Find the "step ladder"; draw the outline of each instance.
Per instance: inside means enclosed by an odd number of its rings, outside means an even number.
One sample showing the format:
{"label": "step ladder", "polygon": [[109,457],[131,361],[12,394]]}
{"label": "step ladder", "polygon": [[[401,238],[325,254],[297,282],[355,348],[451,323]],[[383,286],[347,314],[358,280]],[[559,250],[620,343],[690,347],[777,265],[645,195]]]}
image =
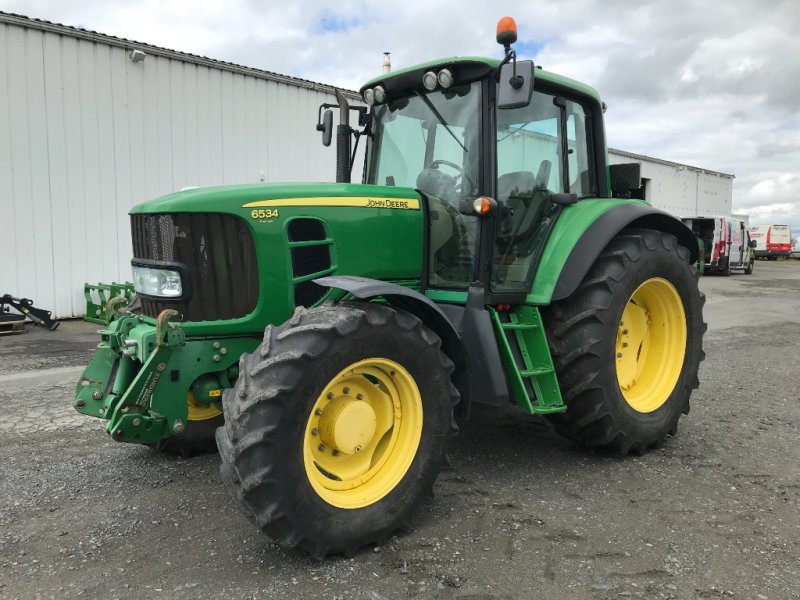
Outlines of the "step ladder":
{"label": "step ladder", "polygon": [[499,311],[489,308],[494,326],[503,365],[512,391],[519,407],[528,413],[547,414],[564,412],[566,408],[562,399],[546,336],[538,308],[529,306],[516,306],[507,311]]}

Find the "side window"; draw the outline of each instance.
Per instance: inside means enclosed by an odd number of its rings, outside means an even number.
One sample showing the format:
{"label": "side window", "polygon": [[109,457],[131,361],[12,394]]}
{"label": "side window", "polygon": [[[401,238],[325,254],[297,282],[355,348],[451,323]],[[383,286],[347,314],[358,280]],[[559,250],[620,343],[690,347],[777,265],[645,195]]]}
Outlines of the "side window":
{"label": "side window", "polygon": [[[497,111],[497,199],[499,210],[493,257],[492,290],[498,292],[525,291],[533,261],[544,244],[557,208],[550,200],[550,194],[568,192],[580,194],[591,194],[593,178],[588,141],[587,113],[578,102],[557,100],[553,95],[535,91],[531,102],[528,106],[516,109]],[[567,157],[562,156],[566,137]]]}
{"label": "side window", "polygon": [[587,134],[588,130],[586,112],[581,105],[572,101],[567,101],[566,105],[567,115],[567,135],[569,152],[568,161],[569,174],[570,178],[569,191],[579,195],[592,193],[591,181],[593,177],[589,155]]}

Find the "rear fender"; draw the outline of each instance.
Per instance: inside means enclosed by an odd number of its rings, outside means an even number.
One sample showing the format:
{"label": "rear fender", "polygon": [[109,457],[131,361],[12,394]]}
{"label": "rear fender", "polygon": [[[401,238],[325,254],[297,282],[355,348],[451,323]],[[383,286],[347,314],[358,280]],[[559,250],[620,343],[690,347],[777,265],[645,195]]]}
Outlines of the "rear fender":
{"label": "rear fender", "polygon": [[531,292],[526,299],[529,304],[544,305],[566,298],[576,289],[607,244],[625,228],[639,228],[657,230],[675,235],[679,244],[686,247],[690,254],[689,263],[697,262],[699,250],[696,238],[688,227],[675,217],[639,201],[611,199],[581,201],[564,209],[549,239],[535,276]]}

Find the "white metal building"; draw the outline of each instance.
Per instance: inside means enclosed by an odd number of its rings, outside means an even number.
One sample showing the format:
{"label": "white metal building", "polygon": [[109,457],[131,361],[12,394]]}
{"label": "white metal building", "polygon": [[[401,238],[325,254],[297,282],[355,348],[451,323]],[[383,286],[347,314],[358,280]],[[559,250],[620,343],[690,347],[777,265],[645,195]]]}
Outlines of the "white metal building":
{"label": "white metal building", "polygon": [[84,282],[129,281],[131,246],[128,210],[137,203],[186,187],[267,181],[331,181],[335,179],[335,149],[323,147],[315,127],[319,104],[334,101],[333,87],[20,16],[0,13],[0,237],[5,243],[0,259],[0,292],[30,298],[59,317],[82,316],[86,305],[82,293]]}
{"label": "white metal building", "polygon": [[[0,292],[30,298],[60,318],[83,315],[85,304],[82,292],[84,283],[123,281],[130,279],[130,228],[128,210],[137,203],[186,187],[269,181],[331,181],[335,179],[335,149],[322,147],[315,126],[319,104],[334,101],[334,87],[17,15],[0,13],[0,237],[5,243],[0,255]],[[613,150],[611,162],[641,162],[645,184],[642,196],[651,203],[676,215],[730,214],[732,176]]]}
{"label": "white metal building", "polygon": [[609,164],[632,163],[640,163],[642,180],[641,198],[653,206],[679,217],[708,216],[714,215],[727,216],[732,215],[732,188],[734,175],[709,170],[609,148]]}

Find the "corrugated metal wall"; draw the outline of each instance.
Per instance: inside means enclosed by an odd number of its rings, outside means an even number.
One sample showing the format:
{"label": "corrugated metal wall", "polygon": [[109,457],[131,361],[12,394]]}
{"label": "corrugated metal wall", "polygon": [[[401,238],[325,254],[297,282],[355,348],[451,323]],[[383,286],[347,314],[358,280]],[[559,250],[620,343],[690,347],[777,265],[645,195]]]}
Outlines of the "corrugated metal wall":
{"label": "corrugated metal wall", "polygon": [[137,203],[191,185],[203,186],[264,181],[332,181],[335,177],[335,149],[323,147],[315,127],[318,105],[334,101],[333,94],[148,53],[144,62],[132,62],[126,48],[0,21],[0,237],[5,247],[0,252],[0,292],[33,298],[38,306],[52,310],[57,317],[81,316],[85,307],[82,291],[84,282],[129,280],[131,247],[128,209]]}
{"label": "corrugated metal wall", "polygon": [[708,215],[729,216],[732,211],[732,192],[733,176],[704,170],[609,149],[609,164],[615,164],[637,162],[641,163],[641,177],[649,180],[646,190],[646,201],[652,205],[678,217],[686,217]]}

